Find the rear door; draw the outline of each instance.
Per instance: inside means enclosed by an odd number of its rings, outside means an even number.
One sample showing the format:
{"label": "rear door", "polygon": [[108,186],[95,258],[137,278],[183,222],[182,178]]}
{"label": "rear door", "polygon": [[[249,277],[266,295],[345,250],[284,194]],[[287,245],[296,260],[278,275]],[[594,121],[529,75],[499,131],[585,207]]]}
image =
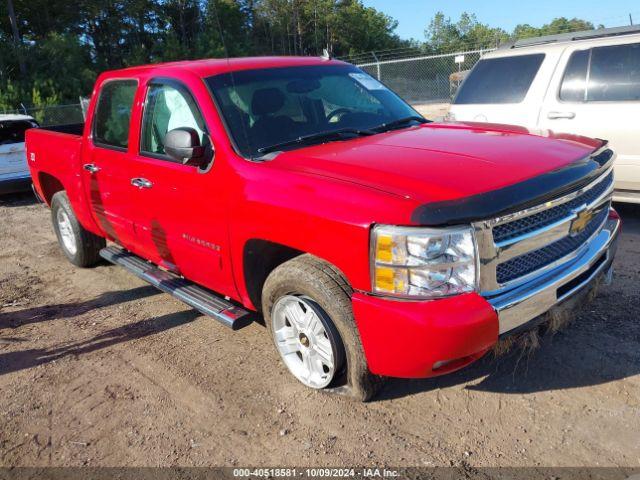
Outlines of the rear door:
{"label": "rear door", "polygon": [[24,136],[26,130],[38,125],[34,122],[26,120],[5,120],[0,122],[0,180],[29,176],[29,170],[26,162]]}
{"label": "rear door", "polygon": [[640,43],[626,43],[621,44],[579,49],[575,48],[566,51],[560,65],[541,111],[540,126],[556,131],[573,133],[608,140],[617,154],[616,167],[616,190],[640,190],[640,137],[638,133],[638,122],[640,118]]}
{"label": "rear door", "polygon": [[[139,144],[129,157],[131,172],[140,181],[139,194],[140,211],[135,225],[144,256],[167,269],[181,274],[188,278],[223,294],[235,295],[235,291],[228,250],[228,225],[224,162],[222,158],[213,159],[213,150],[206,125],[195,93],[183,84],[172,79],[156,79],[150,81],[146,88],[143,117],[141,121]],[[206,168],[183,164],[167,155],[164,149],[164,140],[168,131],[183,127],[195,129],[202,144],[208,146],[208,158],[210,162]],[[204,84],[197,85],[203,98],[207,95]]]}
{"label": "rear door", "polygon": [[131,186],[131,168],[128,164],[128,154],[131,117],[138,81],[131,79],[108,80],[102,84],[94,111],[90,139],[86,144],[86,149],[83,155],[82,176],[87,196],[95,219],[110,239],[131,250],[138,251],[134,226],[137,204],[135,196],[137,190]]}

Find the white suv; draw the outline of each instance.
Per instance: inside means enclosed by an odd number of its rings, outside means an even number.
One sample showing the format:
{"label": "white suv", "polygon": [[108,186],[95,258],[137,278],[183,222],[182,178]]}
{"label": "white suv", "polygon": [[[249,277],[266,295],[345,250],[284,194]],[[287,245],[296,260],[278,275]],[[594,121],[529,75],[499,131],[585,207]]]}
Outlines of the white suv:
{"label": "white suv", "polygon": [[0,194],[11,193],[23,190],[29,190],[31,183],[31,178],[26,159],[24,138],[26,129],[37,127],[38,125],[32,117],[24,115],[12,115],[0,114]]}
{"label": "white suv", "polygon": [[615,166],[616,179],[614,200],[640,203],[640,26],[598,30],[521,40],[485,55],[472,70],[459,90],[452,104],[448,118],[454,120],[499,123],[521,125],[530,129],[573,133],[608,140],[617,154]]}

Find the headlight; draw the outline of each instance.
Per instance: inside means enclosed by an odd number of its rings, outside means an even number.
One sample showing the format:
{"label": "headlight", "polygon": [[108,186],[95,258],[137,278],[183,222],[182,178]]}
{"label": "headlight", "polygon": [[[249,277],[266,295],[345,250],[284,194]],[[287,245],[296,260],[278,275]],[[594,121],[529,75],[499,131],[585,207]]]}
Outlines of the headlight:
{"label": "headlight", "polygon": [[404,297],[434,298],[474,291],[476,287],[476,248],[471,227],[459,227],[436,229],[432,228],[381,226],[374,227],[372,234],[372,274],[373,292]]}

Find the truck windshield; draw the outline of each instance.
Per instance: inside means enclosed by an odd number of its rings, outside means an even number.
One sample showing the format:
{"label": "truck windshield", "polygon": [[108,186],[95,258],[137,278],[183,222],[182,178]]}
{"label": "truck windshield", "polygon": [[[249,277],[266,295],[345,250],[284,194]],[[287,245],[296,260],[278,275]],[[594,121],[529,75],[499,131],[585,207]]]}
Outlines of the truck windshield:
{"label": "truck windshield", "polygon": [[349,139],[361,135],[370,135],[394,128],[401,128],[425,121],[417,112],[382,84],[356,67],[349,65],[318,65],[241,71],[209,77],[206,81],[220,109],[230,133],[240,154],[248,158],[259,157],[271,151],[299,148],[310,144]]}

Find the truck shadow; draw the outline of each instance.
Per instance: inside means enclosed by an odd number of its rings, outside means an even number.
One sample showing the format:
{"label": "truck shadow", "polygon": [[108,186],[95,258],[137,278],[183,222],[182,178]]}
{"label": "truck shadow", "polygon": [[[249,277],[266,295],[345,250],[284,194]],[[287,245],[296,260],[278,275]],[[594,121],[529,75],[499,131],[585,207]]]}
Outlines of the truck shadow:
{"label": "truck shadow", "polygon": [[87,301],[49,305],[27,308],[22,310],[7,312],[0,311],[0,329],[10,328],[13,329],[25,325],[37,323],[52,320],[76,317],[95,309],[101,308],[105,306],[114,305],[159,294],[160,291],[151,286],[143,286],[132,289],[106,292],[91,300]]}
{"label": "truck shadow", "polygon": [[67,357],[85,354],[121,343],[150,336],[191,322],[202,315],[194,310],[173,313],[141,321],[109,330],[88,340],[72,343],[54,348],[32,349],[9,352],[0,354],[0,376],[41,365]]}

